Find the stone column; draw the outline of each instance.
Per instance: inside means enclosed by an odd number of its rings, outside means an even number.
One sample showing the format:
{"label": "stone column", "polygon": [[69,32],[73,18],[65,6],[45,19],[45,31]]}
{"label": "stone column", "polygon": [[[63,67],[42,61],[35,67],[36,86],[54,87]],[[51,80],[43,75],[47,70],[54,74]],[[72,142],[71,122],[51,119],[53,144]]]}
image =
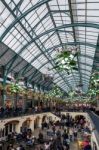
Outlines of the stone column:
{"label": "stone column", "polygon": [[3,137],[5,137],[5,128],[3,128],[2,131],[4,130],[4,134]]}
{"label": "stone column", "polygon": [[3,84],[2,97],[2,106],[5,107],[6,95],[6,89],[5,91],[7,77],[7,70],[5,66],[2,66],[2,73],[3,79],[2,86]]}
{"label": "stone column", "polygon": [[10,124],[6,125],[8,126],[8,135],[10,132]]}
{"label": "stone column", "polygon": [[26,88],[26,92],[24,98],[24,102],[23,109],[25,110],[26,109],[26,105],[28,97],[27,95],[28,91],[28,80],[26,76],[24,79],[24,80]]}
{"label": "stone column", "polygon": [[34,129],[34,118],[32,118],[32,120],[30,122],[30,128],[32,131],[33,133]]}
{"label": "stone column", "polygon": [[19,133],[20,133],[22,125],[24,121],[25,120],[21,121],[16,125],[16,132]]}
{"label": "stone column", "polygon": [[15,130],[15,127],[14,129],[15,124],[12,124],[12,132],[16,131]]}
{"label": "stone column", "polygon": [[40,117],[39,120],[38,127],[41,128],[42,124],[42,117]]}

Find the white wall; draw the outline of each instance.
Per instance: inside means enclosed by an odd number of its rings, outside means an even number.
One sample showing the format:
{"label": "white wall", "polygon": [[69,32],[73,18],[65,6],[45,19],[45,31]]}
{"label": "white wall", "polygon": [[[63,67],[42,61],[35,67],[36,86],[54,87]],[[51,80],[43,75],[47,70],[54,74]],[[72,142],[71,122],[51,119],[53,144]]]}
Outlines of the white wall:
{"label": "white wall", "polygon": [[[4,119],[0,120],[0,129],[4,129],[5,128],[5,124],[11,121],[15,121],[16,120],[20,122],[16,125],[16,132],[18,133],[20,132],[20,128],[22,127],[23,122],[27,120],[28,119],[30,119],[30,127],[33,132],[34,130],[34,122],[37,117],[39,117],[38,127],[40,128],[42,123],[42,119],[44,115],[45,116],[48,118],[51,117],[53,121],[61,120],[60,119],[60,118],[49,112],[50,113],[44,113],[32,115],[23,116],[17,117],[6,119]],[[83,115],[89,123],[89,126],[91,130],[93,130],[92,133],[91,139],[91,143],[92,145],[94,141],[95,142],[97,146],[98,149],[96,150],[99,150],[99,145],[97,141],[97,139],[95,135],[96,135],[96,131],[94,129],[93,131],[94,126],[89,115],[87,113],[83,112],[61,112],[61,114],[64,114],[69,113],[73,118],[78,115]]]}
{"label": "white wall", "polygon": [[53,114],[49,112],[50,113],[44,113],[32,115],[23,116],[17,117],[6,119],[4,119],[0,120],[0,129],[4,129],[5,128],[5,124],[9,123],[7,122],[19,121],[18,125],[17,123],[16,126],[16,132],[18,132],[19,134],[20,130],[20,129],[22,125],[26,120],[30,120],[30,127],[32,130],[33,132],[34,130],[34,122],[36,118],[39,118],[39,121],[38,126],[41,127],[42,120],[43,116],[47,115],[45,116],[50,117],[52,117],[52,120],[56,121],[61,119],[59,118]]}

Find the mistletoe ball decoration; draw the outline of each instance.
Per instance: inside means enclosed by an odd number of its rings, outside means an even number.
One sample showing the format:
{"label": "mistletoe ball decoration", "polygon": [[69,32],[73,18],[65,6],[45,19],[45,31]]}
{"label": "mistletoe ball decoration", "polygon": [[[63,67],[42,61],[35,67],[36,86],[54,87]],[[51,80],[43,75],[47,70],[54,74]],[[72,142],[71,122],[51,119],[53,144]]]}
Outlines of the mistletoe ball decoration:
{"label": "mistletoe ball decoration", "polygon": [[70,72],[70,70],[74,70],[78,71],[77,65],[77,61],[74,59],[78,56],[79,52],[75,51],[76,52],[68,51],[64,50],[66,51],[62,51],[57,54],[55,60],[56,60],[55,65],[56,66],[52,69],[55,69],[59,71],[67,71],[68,75]]}

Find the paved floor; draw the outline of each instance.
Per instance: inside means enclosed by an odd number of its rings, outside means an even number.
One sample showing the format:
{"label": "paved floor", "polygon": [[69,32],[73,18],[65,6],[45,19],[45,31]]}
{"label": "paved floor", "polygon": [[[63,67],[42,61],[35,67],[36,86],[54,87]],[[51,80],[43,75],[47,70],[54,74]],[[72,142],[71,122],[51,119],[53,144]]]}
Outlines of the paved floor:
{"label": "paved floor", "polygon": [[[44,129],[43,131],[40,129],[36,129],[33,134],[35,137],[38,137],[38,135],[40,131],[43,132],[45,140],[46,139],[48,139],[49,138],[46,133],[47,129]],[[77,141],[75,142],[71,142],[70,145],[70,150],[78,150],[78,146]],[[62,131],[63,133],[63,130]]]}
{"label": "paved floor", "polygon": [[72,142],[70,146],[70,150],[78,150],[78,147],[77,142]]}
{"label": "paved floor", "polygon": [[[49,139],[49,138],[46,133],[47,133],[47,129],[42,130],[38,128],[39,129],[36,129],[33,133],[33,135],[37,138],[40,131],[43,133],[45,139]],[[71,142],[70,145],[70,150],[78,150],[78,147],[77,142]],[[41,146],[43,149],[44,150],[43,146],[42,145],[38,145],[35,149],[34,148],[30,148],[26,147],[25,150],[41,150],[40,149]],[[3,150],[7,150],[7,147],[8,143],[5,143],[3,149]],[[17,147],[18,145],[19,144],[15,143],[14,147]],[[22,145],[24,145],[24,142],[21,142]],[[63,131],[64,130],[60,131],[63,132]]]}

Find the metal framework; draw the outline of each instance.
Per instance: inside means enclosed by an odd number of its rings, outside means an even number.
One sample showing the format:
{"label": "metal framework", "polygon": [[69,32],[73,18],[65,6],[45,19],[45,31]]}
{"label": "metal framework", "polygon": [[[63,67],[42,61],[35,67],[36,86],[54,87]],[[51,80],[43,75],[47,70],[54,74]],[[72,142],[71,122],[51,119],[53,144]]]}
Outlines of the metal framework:
{"label": "metal framework", "polygon": [[[44,86],[48,88],[52,86],[52,81],[45,82],[42,78],[43,74],[51,74],[54,78],[53,82],[56,84],[66,92],[75,89],[79,82],[83,84],[82,88],[83,92],[87,92],[89,84],[90,77],[93,70],[99,70],[99,43],[98,39],[99,27],[98,16],[99,12],[98,7],[99,9],[99,0],[65,0],[59,1],[61,0],[26,0],[28,1],[22,0],[0,0],[0,15],[1,13],[0,20],[0,65],[7,69],[4,74],[5,78],[5,82],[8,74],[13,71],[18,73],[19,75],[27,78],[29,83],[35,82]],[[77,59],[78,67],[78,71],[71,71],[71,74],[69,75],[65,72],[59,72],[55,70],[48,71],[48,68],[53,68],[55,65],[55,57],[59,50],[62,50],[66,45],[70,48],[77,47],[80,54]]]}

